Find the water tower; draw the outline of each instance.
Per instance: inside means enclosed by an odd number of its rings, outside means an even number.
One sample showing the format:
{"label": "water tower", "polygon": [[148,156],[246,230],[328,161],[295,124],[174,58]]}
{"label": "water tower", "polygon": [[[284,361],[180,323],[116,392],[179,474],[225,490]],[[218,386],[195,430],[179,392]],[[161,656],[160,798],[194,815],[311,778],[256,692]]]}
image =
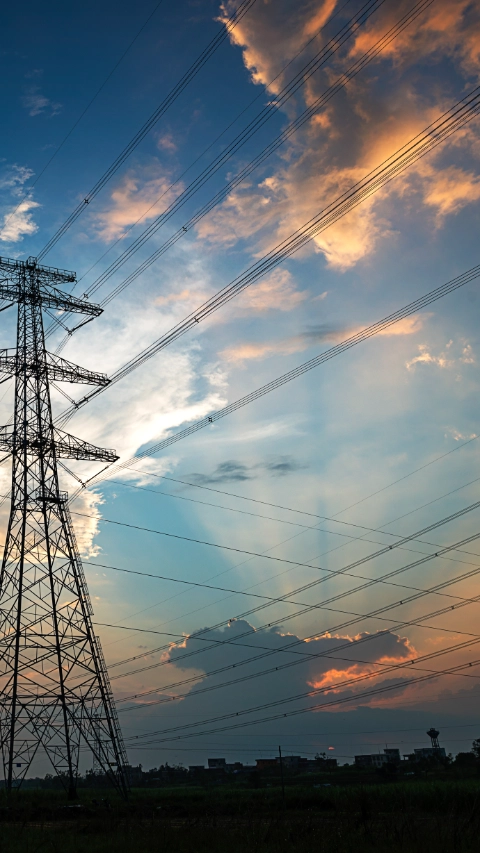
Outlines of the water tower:
{"label": "water tower", "polygon": [[427,735],[431,738],[431,744],[433,749],[440,749],[438,737],[439,737],[439,731],[432,727],[427,731]]}

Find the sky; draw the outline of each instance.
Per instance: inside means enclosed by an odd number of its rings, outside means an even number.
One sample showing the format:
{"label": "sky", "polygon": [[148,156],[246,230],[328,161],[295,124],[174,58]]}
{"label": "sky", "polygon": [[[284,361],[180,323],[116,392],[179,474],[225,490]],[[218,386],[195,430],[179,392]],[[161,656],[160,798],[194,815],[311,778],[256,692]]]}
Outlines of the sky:
{"label": "sky", "polygon": [[[251,762],[278,749],[310,756],[328,750],[342,762],[361,752],[429,745],[425,731],[434,724],[447,751],[467,751],[478,732],[478,590],[479,542],[457,545],[478,532],[478,508],[353,569],[350,565],[475,503],[480,479],[478,280],[444,299],[207,428],[81,492],[71,506],[90,593],[131,763],[151,767],[166,763],[200,764],[213,755]],[[257,0],[41,262],[77,272],[76,296],[91,292],[99,277],[243,133],[261,113],[269,116],[152,235],[90,298],[99,303],[179,230],[180,239],[108,303],[101,317],[70,336],[61,356],[109,376],[348,190],[479,84],[480,4],[474,0],[432,0],[408,26],[230,192],[227,185],[414,7],[414,0],[384,0],[354,26],[348,22],[364,5],[357,0]],[[67,431],[100,446],[113,447],[123,461],[287,371],[479,263],[480,141],[476,118],[202,323],[78,411]],[[15,258],[36,257],[234,13],[238,0],[176,0],[69,4],[28,2],[3,9],[0,42],[4,128],[0,152],[0,255]],[[301,69],[342,32],[348,35],[308,79]],[[83,395],[82,387],[51,389],[55,413]],[[2,347],[15,346],[14,310],[2,314]],[[73,474],[84,481],[99,471],[97,463],[71,463]],[[12,412],[12,386],[6,383],[0,405],[4,424]],[[235,713],[246,723],[281,712],[290,716],[233,729]],[[278,105],[279,94],[302,71],[294,96]],[[79,481],[61,468],[62,487],[73,494]],[[221,200],[192,226],[192,218],[219,193]],[[10,465],[0,468],[2,495],[9,491]],[[59,326],[47,340],[51,352],[64,340]],[[467,671],[436,676],[434,672],[473,662]],[[366,584],[401,568],[393,580]],[[7,501],[0,508],[3,529],[9,516]],[[209,628],[201,641],[190,634]]]}

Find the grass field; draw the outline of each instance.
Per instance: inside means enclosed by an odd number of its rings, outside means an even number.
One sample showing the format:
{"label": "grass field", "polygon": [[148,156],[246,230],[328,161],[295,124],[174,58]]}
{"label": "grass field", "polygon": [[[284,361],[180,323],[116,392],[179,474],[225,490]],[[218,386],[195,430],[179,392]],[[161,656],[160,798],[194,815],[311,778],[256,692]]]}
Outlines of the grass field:
{"label": "grass field", "polygon": [[116,799],[104,791],[81,789],[78,804],[68,805],[63,792],[38,790],[19,792],[8,803],[2,791],[0,799],[0,853],[128,853],[241,853],[286,853],[290,851],[319,851],[327,853],[362,853],[366,851],[414,851],[420,853],[458,853],[480,850],[480,778],[455,781],[412,780],[404,782],[323,787],[287,787],[283,801],[281,788],[247,789],[225,786],[214,788],[174,788],[133,790],[128,804]]}

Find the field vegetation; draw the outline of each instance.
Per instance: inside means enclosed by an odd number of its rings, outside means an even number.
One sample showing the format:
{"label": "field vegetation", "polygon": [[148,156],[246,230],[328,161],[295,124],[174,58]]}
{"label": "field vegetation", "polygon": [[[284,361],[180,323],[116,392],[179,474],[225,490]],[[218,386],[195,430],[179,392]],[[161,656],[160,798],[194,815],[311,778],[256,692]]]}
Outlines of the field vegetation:
{"label": "field vegetation", "polygon": [[461,853],[479,850],[480,826],[480,774],[472,766],[463,778],[443,772],[418,774],[410,778],[388,778],[377,773],[365,774],[342,772],[311,778],[287,779],[284,792],[277,779],[251,779],[197,786],[178,785],[155,788],[132,789],[128,803],[102,788],[79,788],[79,801],[69,804],[62,790],[33,789],[16,792],[8,799],[5,791],[0,791],[0,853],[161,853],[285,853],[293,851],[300,853],[364,853],[376,851],[424,853]]}

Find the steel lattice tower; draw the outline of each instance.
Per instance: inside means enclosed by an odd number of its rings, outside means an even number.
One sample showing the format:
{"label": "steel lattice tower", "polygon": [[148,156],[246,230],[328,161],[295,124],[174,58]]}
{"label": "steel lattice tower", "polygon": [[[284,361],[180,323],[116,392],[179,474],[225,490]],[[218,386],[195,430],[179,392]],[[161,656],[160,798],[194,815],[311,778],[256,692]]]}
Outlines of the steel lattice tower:
{"label": "steel lattice tower", "polygon": [[101,313],[101,308],[62,292],[55,285],[75,281],[75,274],[38,265],[33,257],[26,262],[0,258],[0,297],[18,305],[17,349],[0,350],[0,372],[15,377],[15,403],[13,425],[0,427],[0,449],[12,454],[11,507],[0,577],[0,742],[3,758],[5,784],[8,789],[20,786],[39,748],[44,750],[71,797],[75,797],[80,747],[89,747],[96,763],[120,792],[127,794],[126,755],[100,643],[93,630],[91,605],[67,503],[67,494],[59,489],[57,462],[59,458],[83,460],[116,461],[115,451],[98,448],[56,428],[51,413],[50,380],[105,385],[108,377],[84,369],[46,351],[42,311],[50,309],[79,313],[92,319]]}

